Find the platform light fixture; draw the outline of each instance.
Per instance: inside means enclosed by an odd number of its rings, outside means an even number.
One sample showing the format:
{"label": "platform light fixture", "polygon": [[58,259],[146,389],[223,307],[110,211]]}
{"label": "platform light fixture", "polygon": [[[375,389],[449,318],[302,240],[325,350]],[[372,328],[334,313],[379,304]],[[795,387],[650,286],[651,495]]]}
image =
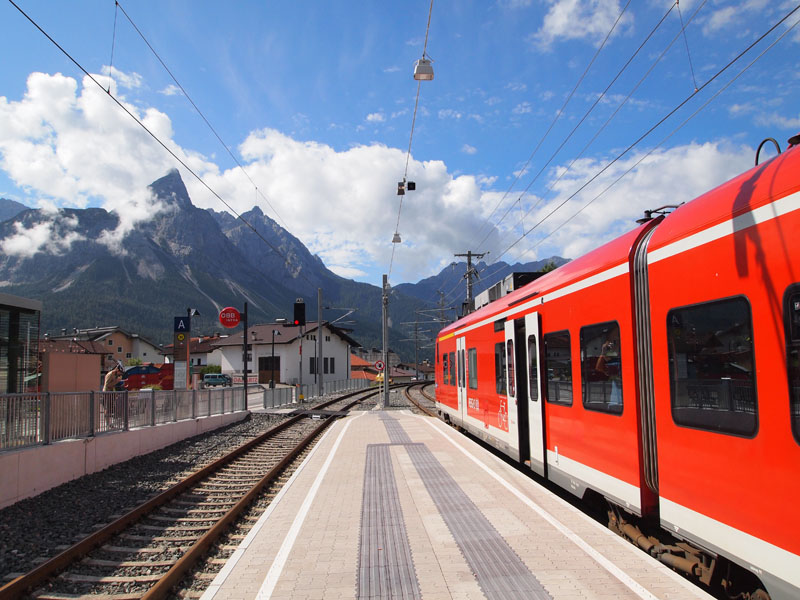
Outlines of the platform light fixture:
{"label": "platform light fixture", "polygon": [[414,69],[414,79],[418,81],[429,81],[434,79],[434,73],[432,65],[432,60],[423,55],[423,57],[417,61],[416,61]]}
{"label": "platform light fixture", "polygon": [[393,236],[392,242],[393,244],[397,243],[401,243],[401,238],[399,233],[397,232],[395,232]]}

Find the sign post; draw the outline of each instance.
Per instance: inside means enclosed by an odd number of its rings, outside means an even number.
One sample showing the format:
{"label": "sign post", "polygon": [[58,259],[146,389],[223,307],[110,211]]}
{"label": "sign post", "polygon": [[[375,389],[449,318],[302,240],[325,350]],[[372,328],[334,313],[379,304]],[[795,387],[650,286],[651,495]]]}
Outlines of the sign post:
{"label": "sign post", "polygon": [[186,357],[189,347],[191,331],[190,321],[190,317],[186,316],[174,317],[173,359],[175,372],[174,373],[174,389],[183,389],[188,386],[187,382],[189,370],[188,360],[179,360],[179,357]]}

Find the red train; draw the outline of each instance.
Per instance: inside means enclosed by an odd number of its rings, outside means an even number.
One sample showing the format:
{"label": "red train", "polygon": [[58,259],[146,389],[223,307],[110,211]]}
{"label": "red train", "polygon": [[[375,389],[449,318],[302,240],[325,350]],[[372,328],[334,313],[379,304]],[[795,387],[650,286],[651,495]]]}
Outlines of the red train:
{"label": "red train", "polygon": [[451,324],[438,334],[436,351],[436,402],[441,418],[476,435],[546,479],[582,498],[603,502],[611,526],[662,561],[704,583],[743,598],[800,599],[800,209],[800,149],[796,146],[671,212],[646,221],[637,228]]}

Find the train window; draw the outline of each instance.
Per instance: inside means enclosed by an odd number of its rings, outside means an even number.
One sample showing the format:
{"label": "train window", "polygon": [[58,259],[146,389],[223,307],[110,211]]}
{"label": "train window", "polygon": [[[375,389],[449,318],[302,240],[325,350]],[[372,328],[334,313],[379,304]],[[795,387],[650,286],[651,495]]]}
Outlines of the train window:
{"label": "train window", "polygon": [[447,385],[449,381],[449,374],[448,370],[449,366],[447,353],[442,353],[442,384]]}
{"label": "train window", "polygon": [[516,396],[515,387],[515,373],[514,369],[515,365],[514,356],[514,345],[513,340],[508,340],[506,344],[507,350],[508,385],[509,394],[512,398]]}
{"label": "train window", "polygon": [[795,284],[786,291],[784,305],[785,331],[787,350],[787,372],[789,388],[791,426],[796,441],[800,444],[800,284]]}
{"label": "train window", "polygon": [[582,397],[584,408],[618,414],[622,414],[623,404],[620,335],[619,326],[615,321],[582,327],[580,333]]}
{"label": "train window", "polygon": [[495,344],[495,365],[496,387],[496,392],[502,395],[506,395],[506,372],[505,355],[504,342]]}
{"label": "train window", "polygon": [[477,348],[470,348],[468,351],[468,369],[469,389],[478,389],[477,359]]}
{"label": "train window", "polygon": [[667,328],[672,416],[677,424],[716,432],[750,436],[755,434],[757,426],[756,397],[751,309],[745,297],[738,297],[669,310],[667,317]]}
{"label": "train window", "polygon": [[449,356],[450,369],[449,372],[449,379],[447,383],[450,385],[456,385],[456,368],[455,353],[450,351]]}
{"label": "train window", "polygon": [[529,366],[528,370],[529,380],[528,385],[530,400],[533,401],[538,401],[539,384],[538,381],[538,351],[536,337],[537,336],[531,335],[528,338],[528,354]]}
{"label": "train window", "polygon": [[547,380],[547,393],[546,398],[548,402],[568,405],[572,405],[572,379],[570,337],[569,331],[561,331],[544,335],[543,339],[545,348],[545,369]]}
{"label": "train window", "polygon": [[458,387],[463,388],[465,387],[465,364],[464,349],[458,351]]}

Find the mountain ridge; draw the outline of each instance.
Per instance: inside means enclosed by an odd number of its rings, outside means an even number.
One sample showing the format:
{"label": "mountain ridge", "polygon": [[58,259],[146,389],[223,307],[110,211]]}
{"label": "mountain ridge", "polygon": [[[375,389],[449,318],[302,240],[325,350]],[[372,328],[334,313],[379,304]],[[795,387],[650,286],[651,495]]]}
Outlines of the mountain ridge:
{"label": "mountain ridge", "polygon": [[[195,207],[177,170],[172,170],[147,187],[165,209],[130,230],[114,251],[103,242],[103,232],[113,231],[120,223],[119,215],[101,208],[63,209],[55,214],[27,208],[0,223],[0,244],[15,240],[20,231],[49,231],[49,237],[38,253],[0,255],[0,291],[43,301],[41,332],[114,324],[159,343],[170,343],[172,318],[184,314],[189,307],[200,311],[197,334],[224,330],[215,318],[224,306],[248,307],[250,325],[289,316],[295,299],[305,297],[308,321],[317,320],[317,291],[322,288],[323,301],[326,307],[323,317],[330,322],[342,316],[345,309],[357,309],[341,324],[365,347],[382,346],[382,290],[377,286],[349,280],[332,272],[294,236],[256,206],[237,219],[228,213]],[[416,284],[399,284],[392,289],[390,302],[390,346],[406,358],[414,356],[414,342],[398,341],[409,336],[401,325],[429,319],[420,312],[438,307],[438,290],[445,289],[461,299],[465,267],[449,268]],[[491,268],[505,274],[511,267],[502,263]],[[429,347],[419,352],[420,356],[432,356]]]}

